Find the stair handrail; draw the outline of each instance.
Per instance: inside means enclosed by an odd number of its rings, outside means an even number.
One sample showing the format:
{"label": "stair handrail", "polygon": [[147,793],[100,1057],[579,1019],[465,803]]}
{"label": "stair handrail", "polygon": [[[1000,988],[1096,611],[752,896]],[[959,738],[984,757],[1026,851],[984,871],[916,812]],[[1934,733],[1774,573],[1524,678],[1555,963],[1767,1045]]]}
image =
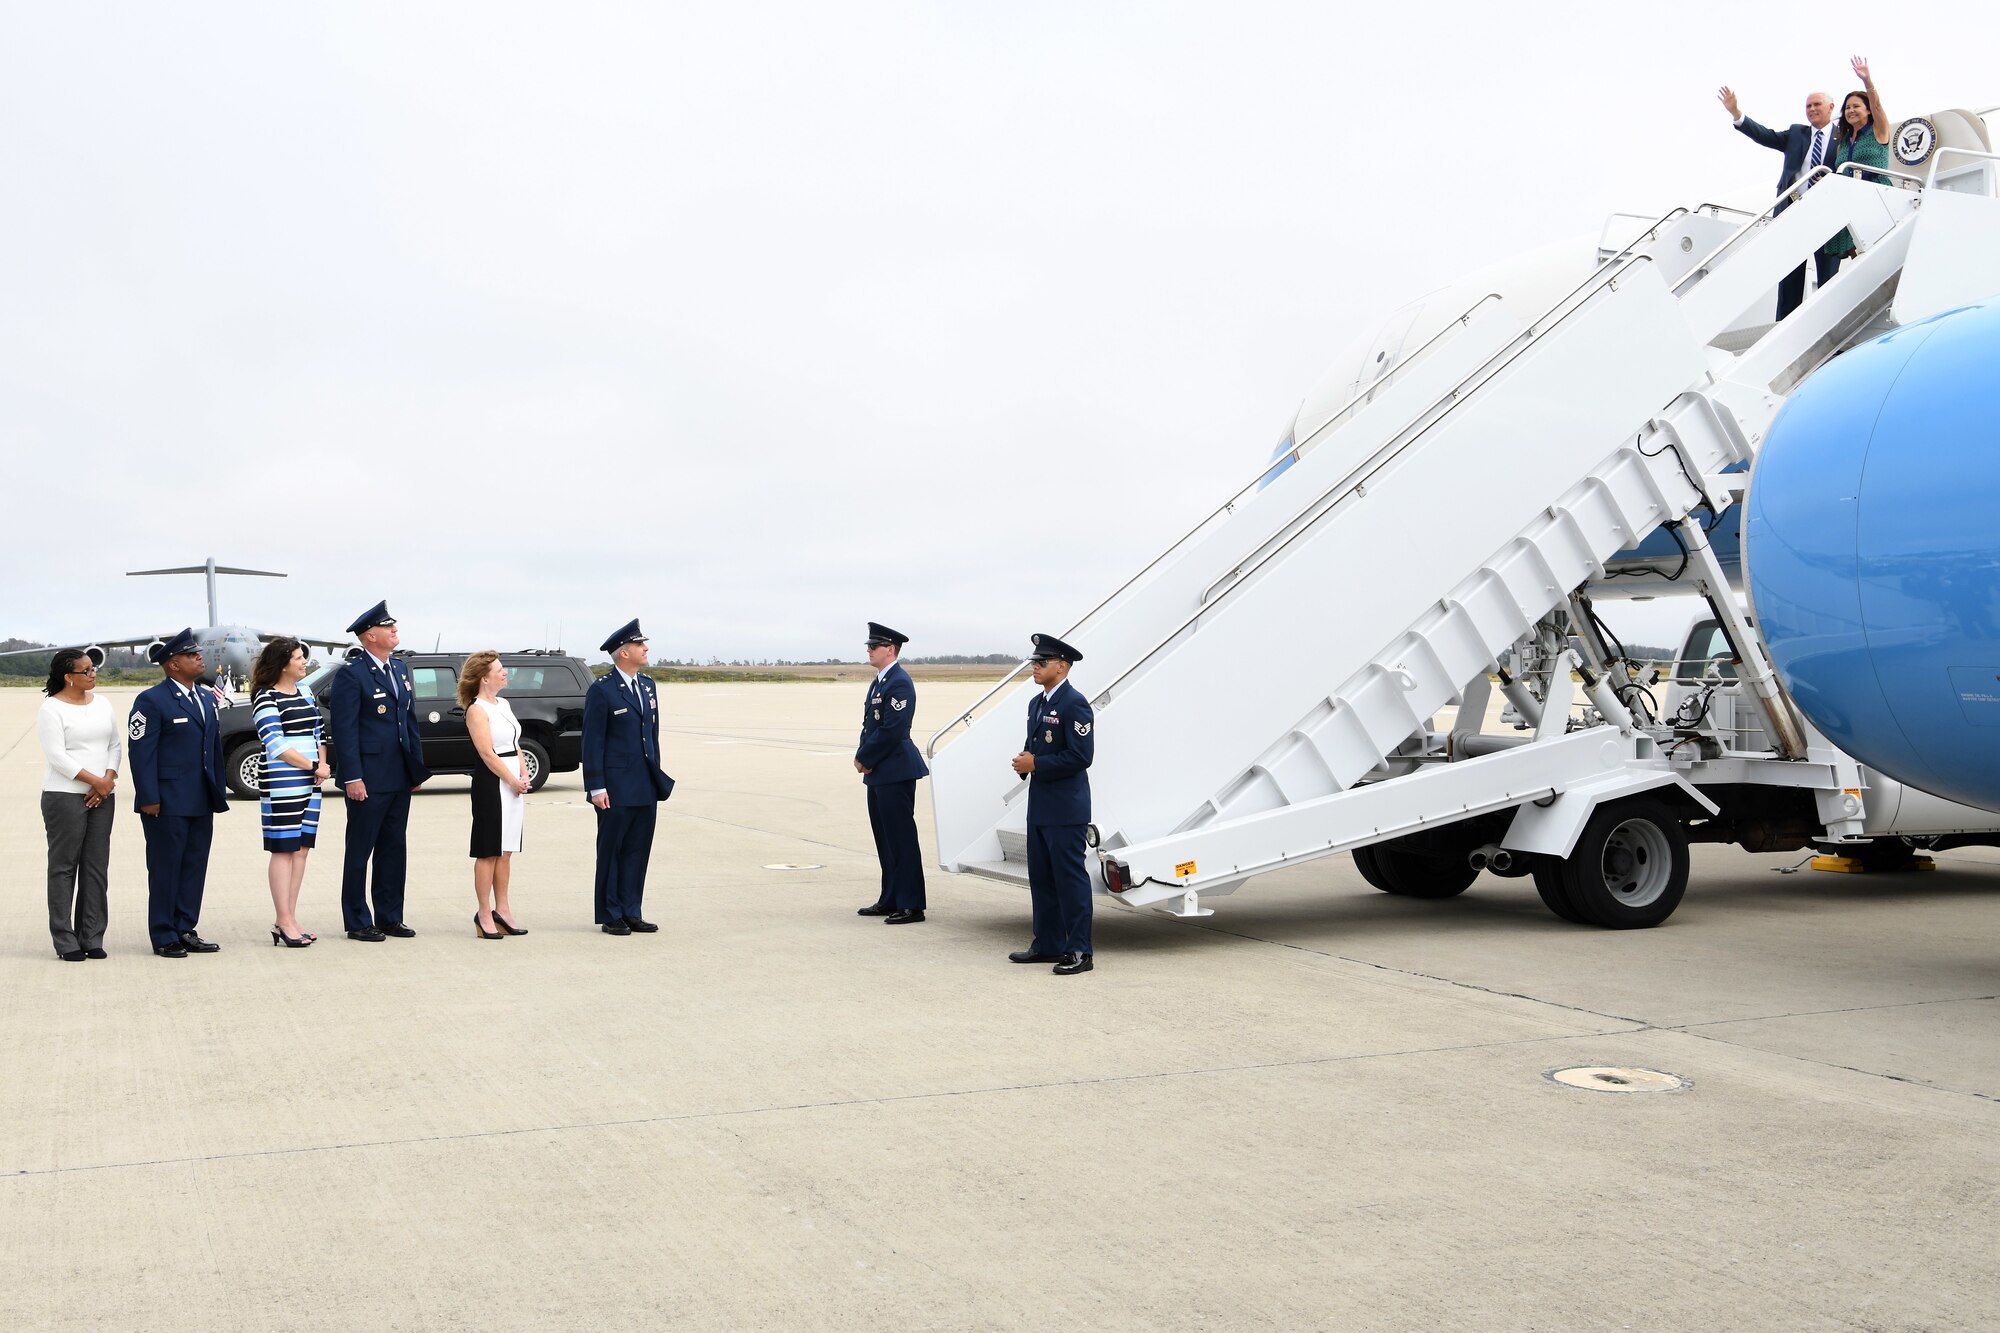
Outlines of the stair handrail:
{"label": "stair handrail", "polygon": [[[1577,312],[1598,289],[1612,287],[1638,263],[1656,263],[1654,255],[1620,256],[1631,261],[1620,266],[1616,257],[1599,268],[1590,278],[1560,298],[1511,340],[1424,409],[1419,418],[1442,405],[1455,404],[1463,390],[1503,356],[1513,360]],[[1409,426],[1299,512],[1319,511],[1247,568],[1231,571],[1240,577],[1223,594],[1234,590],[1312,527],[1332,509],[1325,502],[1339,499],[1421,438],[1439,422],[1441,415],[1411,432]],[[1092,696],[1093,707],[1190,626],[1215,609],[1205,602]],[[1558,311],[1580,294],[1585,298],[1557,316]],[[1545,329],[1539,326],[1552,316],[1556,317]]]}
{"label": "stair handrail", "polygon": [[1989,151],[1949,145],[1941,145],[1934,151],[1925,181],[1925,188],[1935,188],[1936,178],[1944,156],[1948,153],[1963,157],[1992,161],[2000,161],[2000,152]]}
{"label": "stair handrail", "polygon": [[1787,188],[1762,211],[1752,216],[1718,246],[1690,269],[1668,289],[1671,294],[1678,295],[1683,287],[1695,278],[1706,275],[1715,260],[1738,243],[1742,238],[1788,203],[1803,201],[1806,190],[1819,180],[1832,174],[1832,167],[1821,165]]}
{"label": "stair handrail", "polygon": [[[1633,249],[1643,240],[1655,238],[1659,227],[1679,216],[1694,211],[1681,207],[1670,210],[1645,231],[1641,233],[1618,254],[1602,262],[1598,268],[1580,284],[1566,293],[1534,320],[1527,324],[1519,334],[1506,345],[1497,350],[1456,385],[1439,398],[1428,405],[1417,414],[1418,418],[1442,404],[1454,400],[1470,381],[1482,373],[1499,357],[1517,349],[1515,345],[1520,342],[1521,338],[1530,334],[1542,321],[1547,319],[1566,303],[1583,292],[1595,282],[1605,277],[1607,271],[1622,260],[1637,258],[1644,259],[1650,262],[1656,262],[1652,255],[1636,256],[1632,254]],[[1210,597],[1216,590],[1240,575],[1245,576],[1262,565],[1264,559],[1260,557],[1247,571],[1239,565],[1213,582],[1204,589],[1198,601],[1197,618],[1202,610],[1207,609]],[[1316,501],[1300,510],[1302,514],[1317,507],[1336,491],[1342,490],[1346,486],[1345,482],[1325,493]],[[1297,447],[1301,447],[1315,437],[1337,418],[1330,418],[1328,422]],[[1283,543],[1272,549],[1272,555],[1289,543],[1292,537],[1287,537]],[[1312,522],[1316,522],[1320,514],[1316,514],[1307,524],[1301,526],[1301,530]],[[1375,460],[1371,458],[1369,464],[1364,465],[1364,469],[1371,470]],[[1536,334],[1528,340],[1532,343],[1541,334]],[[1696,207],[1716,207],[1718,206],[1704,204]],[[1153,651],[1164,644],[1164,640],[1162,645],[1157,645]],[[1621,268],[1617,271],[1621,273],[1625,270]],[[1401,431],[1396,438],[1401,439]],[[1350,478],[1355,474],[1349,473]],[[1296,532],[1291,536],[1297,536]]]}
{"label": "stair handrail", "polygon": [[1879,174],[1915,183],[1921,188],[1927,184],[1923,175],[1885,166],[1873,166],[1856,161],[1850,161],[1841,165],[1837,170],[1837,174],[1853,176],[1857,177],[1862,174]]}
{"label": "stair handrail", "polygon": [[[1256,476],[1200,520],[1063,632],[1063,638],[1074,632],[1221,515],[1282,466],[1297,460],[1304,442],[1295,442],[1291,449],[1273,457]],[[1307,440],[1316,438],[1321,431],[1383,387],[1383,381],[1415,360],[1448,333],[1464,325],[1488,301],[1503,299],[1500,293],[1489,291],[1444,325],[1328,418]],[[1024,659],[981,698],[932,735],[925,748],[926,758],[933,756],[937,742],[1018,677],[1030,659]]]}
{"label": "stair handrail", "polygon": [[[1651,255],[1634,256],[1633,251],[1643,241],[1656,238],[1658,228],[1684,214],[1706,209],[1743,213],[1750,218],[1723,248],[1771,212],[1770,208],[1755,216],[1726,205],[1703,203],[1692,209],[1680,205],[1661,215],[1652,225],[1642,231],[1617,254],[1604,261],[1582,282],[1567,292],[1526,326],[1513,340],[1490,356],[1449,391],[1424,409],[1427,413],[1440,404],[1453,400],[1464,386],[1490,366],[1497,357],[1517,348],[1521,338],[1533,332],[1529,345],[1548,330],[1533,333],[1537,326],[1595,283],[1612,281],[1629,267],[1620,261],[1635,259],[1653,262]],[[1221,505],[1190,528],[1151,561],[1080,618],[1064,635],[1072,633],[1114,600],[1218,516],[1226,511],[1282,464],[1297,460],[1303,448],[1381,386],[1378,380],[1332,414],[1304,440],[1295,441],[1291,449],[1273,458],[1256,476]],[[1025,658],[981,697],[932,734],[924,749],[925,758],[934,757],[937,745],[946,734],[962,724],[1021,675],[1031,660]],[[1097,692],[1098,698],[1118,684],[1208,610],[1207,598],[1217,585],[1212,584],[1204,592],[1196,612],[1135,660],[1124,672]],[[1504,299],[1497,292],[1487,292],[1458,316],[1449,321],[1414,351],[1399,360],[1398,369],[1412,361],[1452,329],[1463,326],[1474,312],[1489,300]],[[1252,573],[1289,544],[1296,532],[1247,570],[1232,570],[1226,579],[1238,573]],[[1314,508],[1335,492],[1346,488],[1345,480],[1299,512]],[[1807,183],[1828,172],[1825,166],[1816,169],[1807,179]],[[1360,471],[1369,471],[1382,454],[1378,452]]]}

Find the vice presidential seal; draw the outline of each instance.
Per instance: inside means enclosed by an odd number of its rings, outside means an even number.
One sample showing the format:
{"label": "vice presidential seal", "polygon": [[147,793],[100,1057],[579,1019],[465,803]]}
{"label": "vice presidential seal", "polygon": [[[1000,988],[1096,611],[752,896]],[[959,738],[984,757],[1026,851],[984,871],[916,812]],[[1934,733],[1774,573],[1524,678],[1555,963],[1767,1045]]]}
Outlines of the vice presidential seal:
{"label": "vice presidential seal", "polygon": [[1923,117],[1912,117],[1901,122],[1896,128],[1891,139],[1892,154],[1896,162],[1905,167],[1918,167],[1929,161],[1937,146],[1938,132],[1933,122]]}

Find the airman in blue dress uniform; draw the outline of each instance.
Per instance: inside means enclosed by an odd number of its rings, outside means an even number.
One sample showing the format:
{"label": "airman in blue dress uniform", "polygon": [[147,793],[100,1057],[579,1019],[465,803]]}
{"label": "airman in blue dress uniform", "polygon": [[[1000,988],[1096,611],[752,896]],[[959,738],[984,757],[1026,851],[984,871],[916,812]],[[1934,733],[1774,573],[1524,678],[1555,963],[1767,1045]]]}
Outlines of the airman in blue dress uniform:
{"label": "airman in blue dress uniform", "polygon": [[1013,771],[1030,779],[1027,830],[1034,937],[1030,949],[1009,954],[1016,963],[1055,962],[1052,972],[1062,976],[1092,970],[1092,894],[1084,846],[1092,809],[1087,771],[1094,757],[1094,713],[1084,695],[1067,682],[1070,668],[1082,655],[1053,635],[1035,634],[1031,662],[1034,682],[1043,689],[1029,703],[1025,749],[1012,760]]}
{"label": "airman in blue dress uniform", "polygon": [[[363,648],[335,673],[327,694],[337,779],[346,793],[345,854],[341,906],[348,938],[377,943],[389,936],[408,938],[417,934],[404,920],[407,861],[406,834],[411,795],[428,780],[408,667],[392,655],[399,642],[397,623],[380,601],[348,626]],[[373,859],[373,913],[369,903],[368,872]]]}
{"label": "airman in blue dress uniform", "polygon": [[881,871],[880,897],[873,905],[859,909],[859,916],[885,916],[887,925],[913,923],[925,920],[926,897],[923,867],[914,813],[915,783],[929,773],[911,737],[916,695],[914,684],[898,658],[909,637],[875,622],[868,622],[868,661],[879,673],[868,689],[854,765],[864,779],[869,817]]}
{"label": "airman in blue dress uniform", "polygon": [[636,618],[599,645],[613,660],[613,670],[598,678],[586,692],[582,740],[582,763],[586,790],[597,813],[595,919],[605,933],[622,936],[657,931],[657,925],[642,918],[642,902],[659,804],[669,798],[675,783],[660,767],[659,717],[656,682],[643,674],[650,651]]}
{"label": "airman in blue dress uniform", "polygon": [[214,697],[199,681],[205,665],[192,628],[186,628],[149,653],[168,678],[140,693],[128,717],[129,771],[146,845],[149,932],[155,954],[173,959],[220,949],[197,933],[215,814],[227,810],[219,725]]}

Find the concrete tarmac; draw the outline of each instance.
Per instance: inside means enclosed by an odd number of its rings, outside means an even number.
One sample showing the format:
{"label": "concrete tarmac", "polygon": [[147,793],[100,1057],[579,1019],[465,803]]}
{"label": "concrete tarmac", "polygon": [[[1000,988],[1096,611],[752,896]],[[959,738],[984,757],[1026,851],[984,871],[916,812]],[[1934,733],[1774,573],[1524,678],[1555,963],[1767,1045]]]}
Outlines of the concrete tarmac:
{"label": "concrete tarmac", "polygon": [[[348,942],[337,912],[342,802],[331,799],[300,907],[315,947],[273,950],[255,804],[219,816],[202,929],[223,952],[174,962],[149,954],[140,823],[120,791],[106,962],[59,963],[46,936],[34,690],[0,690],[0,838],[10,890],[0,902],[0,1206],[0,1329],[136,1329],[1968,1329],[2000,1326],[2000,854],[1943,853],[1936,873],[1878,877],[1773,873],[1802,859],[1698,847],[1688,900],[1663,928],[1620,934],[1565,925],[1545,912],[1527,880],[1484,877],[1460,899],[1412,902],[1370,890],[1342,855],[1253,882],[1199,924],[1098,908],[1096,972],[1067,979],[1004,959],[1029,938],[1023,892],[931,871],[929,921],[896,929],[853,913],[876,896],[876,867],[852,755],[859,686],[746,684],[664,687],[668,767],[680,783],[661,820],[646,907],[659,935],[610,938],[591,925],[592,816],[574,772],[531,797],[513,896],[526,938],[473,937],[466,778],[438,779],[413,801],[410,941]],[[1667,1070],[1691,1085],[1665,1094],[1573,1091],[1545,1075],[1582,1064]],[[982,692],[977,685],[922,686],[920,735]]]}

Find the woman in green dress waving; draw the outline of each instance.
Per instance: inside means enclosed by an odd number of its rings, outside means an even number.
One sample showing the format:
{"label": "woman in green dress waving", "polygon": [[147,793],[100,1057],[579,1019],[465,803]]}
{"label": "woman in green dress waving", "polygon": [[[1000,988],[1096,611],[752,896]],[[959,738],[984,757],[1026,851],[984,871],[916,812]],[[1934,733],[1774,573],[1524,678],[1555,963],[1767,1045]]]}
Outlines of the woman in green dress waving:
{"label": "woman in green dress waving", "polygon": [[[1867,62],[1863,57],[1854,56],[1850,65],[1863,84],[1863,89],[1848,93],[1844,99],[1828,164],[1837,173],[1849,161],[1864,167],[1888,167],[1888,146],[1893,128],[1884,111]],[[1837,258],[1845,258],[1856,253],[1856,244],[1850,232],[1844,228],[1823,249],[1824,254]],[[1874,184],[1893,185],[1892,178],[1869,171],[1848,172]]]}

